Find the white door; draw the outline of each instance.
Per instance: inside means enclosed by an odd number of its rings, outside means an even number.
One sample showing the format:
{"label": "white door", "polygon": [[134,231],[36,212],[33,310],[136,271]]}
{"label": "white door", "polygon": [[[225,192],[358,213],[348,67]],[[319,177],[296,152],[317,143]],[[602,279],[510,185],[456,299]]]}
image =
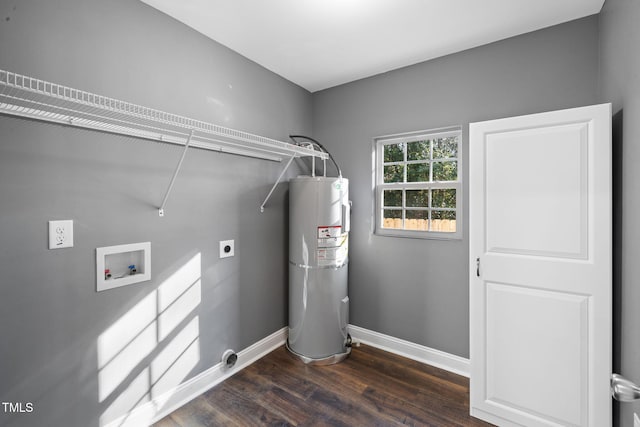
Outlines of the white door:
{"label": "white door", "polygon": [[470,124],[470,303],[471,415],[501,426],[582,426],[603,427],[611,425],[611,400],[609,386],[611,367],[612,218],[611,213],[611,105],[606,104]]}

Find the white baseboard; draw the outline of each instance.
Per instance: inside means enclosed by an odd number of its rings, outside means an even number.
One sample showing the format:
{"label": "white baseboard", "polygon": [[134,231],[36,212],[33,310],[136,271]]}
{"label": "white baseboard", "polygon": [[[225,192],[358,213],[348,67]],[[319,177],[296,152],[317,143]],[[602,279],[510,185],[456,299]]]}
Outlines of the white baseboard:
{"label": "white baseboard", "polygon": [[[226,379],[282,345],[286,342],[288,328],[284,327],[256,343],[237,353],[238,359],[233,369],[229,371],[223,371],[221,362],[165,393],[147,402],[127,413],[108,423],[103,427],[116,427],[145,426],[154,423]],[[349,331],[353,339],[362,343],[461,375],[469,377],[469,360],[424,346],[366,329],[353,325],[349,325]]]}
{"label": "white baseboard", "polygon": [[397,338],[353,325],[349,325],[349,332],[354,340],[398,355],[443,369],[466,377],[470,377],[470,363],[469,359],[464,358]]}
{"label": "white baseboard", "polygon": [[228,371],[223,371],[221,362],[165,393],[149,401],[105,425],[104,427],[112,427],[147,426],[161,419],[175,410],[254,362],[284,344],[287,336],[288,328],[285,327],[241,351],[237,353],[238,357],[235,367]]}

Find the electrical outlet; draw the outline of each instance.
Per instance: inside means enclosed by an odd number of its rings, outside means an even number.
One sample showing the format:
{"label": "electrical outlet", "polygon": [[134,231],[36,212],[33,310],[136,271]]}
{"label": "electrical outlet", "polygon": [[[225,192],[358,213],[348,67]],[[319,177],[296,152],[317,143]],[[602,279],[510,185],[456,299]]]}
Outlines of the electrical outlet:
{"label": "electrical outlet", "polygon": [[233,257],[234,255],[234,240],[227,240],[223,241],[219,241],[219,253],[220,258]]}
{"label": "electrical outlet", "polygon": [[62,220],[58,221],[49,221],[49,249],[55,249],[73,247],[73,220]]}

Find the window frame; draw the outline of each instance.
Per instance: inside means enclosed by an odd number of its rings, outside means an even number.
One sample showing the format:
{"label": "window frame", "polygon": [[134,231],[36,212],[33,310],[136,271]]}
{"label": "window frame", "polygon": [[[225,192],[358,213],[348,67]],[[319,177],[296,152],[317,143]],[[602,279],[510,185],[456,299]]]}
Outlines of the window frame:
{"label": "window frame", "polygon": [[[462,156],[463,138],[461,125],[452,127],[410,132],[377,137],[373,138],[373,158],[374,216],[374,234],[384,236],[448,240],[461,240],[463,236],[463,161]],[[392,183],[384,183],[384,145],[415,142],[423,140],[428,140],[453,136],[458,136],[457,157],[447,158],[446,161],[457,161],[457,181],[437,181],[407,182],[407,164],[429,163],[429,177],[433,180],[433,164],[446,159],[433,159],[433,146],[429,145],[431,152],[428,160],[407,160],[407,151],[405,147],[402,161],[389,163],[404,165],[403,178],[404,182]],[[383,223],[384,219],[383,190],[403,190],[402,206],[397,209],[402,211],[402,219],[405,220],[407,210],[442,211],[450,210],[455,212],[456,218],[456,232],[449,232],[384,228]],[[431,193],[435,189],[456,189],[456,208],[433,209]],[[430,190],[429,207],[406,207],[406,190]],[[394,208],[388,205],[387,209]]]}

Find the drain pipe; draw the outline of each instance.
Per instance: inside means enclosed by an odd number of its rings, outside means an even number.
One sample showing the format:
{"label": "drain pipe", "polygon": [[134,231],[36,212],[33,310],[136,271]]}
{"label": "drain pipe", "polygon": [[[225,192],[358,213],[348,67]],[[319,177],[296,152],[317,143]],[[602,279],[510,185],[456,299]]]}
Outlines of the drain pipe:
{"label": "drain pipe", "polygon": [[236,353],[231,349],[226,349],[222,356],[222,367],[223,371],[226,371],[232,369],[236,363],[238,359],[238,357]]}

